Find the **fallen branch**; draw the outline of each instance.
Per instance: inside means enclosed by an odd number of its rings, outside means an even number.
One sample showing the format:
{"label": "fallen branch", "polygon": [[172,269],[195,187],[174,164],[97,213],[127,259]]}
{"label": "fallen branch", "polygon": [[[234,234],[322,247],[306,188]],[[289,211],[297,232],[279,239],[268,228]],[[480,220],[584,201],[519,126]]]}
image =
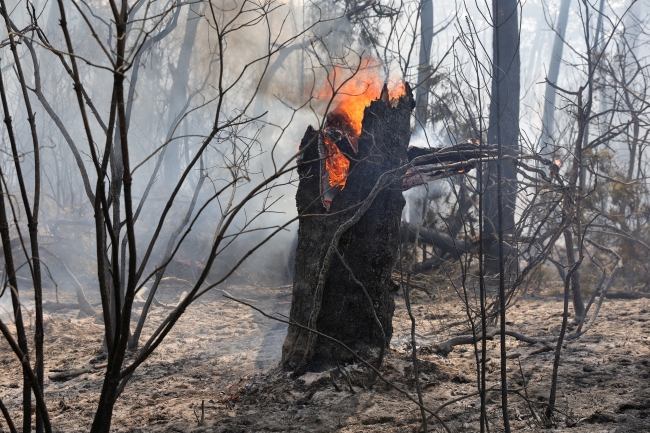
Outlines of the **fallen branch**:
{"label": "fallen branch", "polygon": [[172,276],[168,276],[161,279],[160,282],[161,283],[169,284],[178,283],[190,286],[194,285],[189,281],[188,280]]}
{"label": "fallen branch", "polygon": [[[602,304],[606,297],[611,297],[607,292],[611,285],[617,273],[622,266],[622,261],[619,255],[609,249],[600,246],[589,240],[586,241],[616,256],[618,260],[615,268],[610,274],[607,283],[600,294],[600,297],[595,310],[586,326],[583,330],[581,324],[575,332],[566,335],[566,341],[574,340],[585,334],[593,324],[598,316]],[[454,346],[472,344],[482,339],[482,335],[461,335],[444,342],[421,348],[446,357],[452,351]],[[547,344],[557,342],[559,337],[555,336],[549,337],[529,337],[515,331],[510,330],[506,330],[505,334],[516,339],[516,340],[531,344]],[[495,329],[486,334],[486,339],[492,339],[499,330]],[[541,353],[537,351],[533,353]]]}
{"label": "fallen branch", "polygon": [[106,363],[102,364],[96,364],[98,365],[89,364],[83,367],[75,369],[65,370],[58,372],[58,370],[49,370],[57,373],[48,376],[49,379],[55,381],[62,381],[88,373],[94,370],[101,369],[107,367]]}
{"label": "fallen branch", "polygon": [[[482,335],[461,335],[441,343],[431,345],[422,347],[421,350],[425,353],[429,352],[438,354],[444,357],[448,356],[453,350],[454,346],[473,344],[483,339]],[[498,329],[494,329],[486,334],[486,339],[492,340],[498,331]]]}
{"label": "fallen branch", "polygon": [[426,271],[435,270],[442,266],[447,261],[437,256],[433,256],[432,258],[426,260],[421,263],[415,264],[413,267],[413,273],[421,273]]}
{"label": "fallen branch", "polygon": [[[414,227],[409,227],[404,221],[400,226],[400,239],[404,240],[408,239],[409,242],[415,242],[417,233],[420,243],[429,244],[441,249],[443,253],[447,253],[455,258],[460,258],[461,254],[474,252],[478,246],[473,242],[457,241],[448,235],[440,233],[435,229],[423,227],[418,230]],[[406,235],[408,229],[408,237],[407,239]]]}
{"label": "fallen branch", "polygon": [[45,310],[54,311],[58,311],[66,309],[80,309],[80,308],[78,303],[59,303],[48,301],[43,303],[43,309]]}
{"label": "fallen branch", "polygon": [[[424,351],[438,354],[444,357],[448,356],[452,351],[455,346],[473,344],[482,340],[482,335],[461,335],[440,343],[422,347]],[[529,337],[515,331],[506,330],[505,334],[516,339],[516,340],[531,344],[544,344],[556,342],[559,337],[543,337],[539,338]],[[499,331],[499,329],[494,329],[486,333],[486,339],[491,341]],[[577,338],[579,335],[572,334],[567,337],[568,340]]]}

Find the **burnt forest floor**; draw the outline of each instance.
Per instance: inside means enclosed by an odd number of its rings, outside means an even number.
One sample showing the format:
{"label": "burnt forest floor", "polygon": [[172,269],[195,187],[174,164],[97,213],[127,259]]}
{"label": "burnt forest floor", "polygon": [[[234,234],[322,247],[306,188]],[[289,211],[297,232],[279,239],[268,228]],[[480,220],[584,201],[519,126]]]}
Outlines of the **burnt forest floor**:
{"label": "burnt forest floor", "polygon": [[[349,365],[350,385],[338,369],[320,374],[309,373],[295,381],[276,367],[287,326],[214,293],[193,305],[153,356],[137,371],[116,405],[112,431],[119,432],[381,432],[417,432],[420,425],[420,410],[403,395],[378,381],[371,389],[361,368]],[[553,354],[544,344],[531,345],[508,338],[508,375],[511,387],[528,397],[530,404],[514,393],[509,402],[512,431],[595,432],[650,432],[650,299],[606,300],[597,321],[586,335],[565,344],[560,369],[555,428],[539,428],[530,408],[541,414],[549,393]],[[418,326],[419,362],[425,405],[434,409],[455,398],[459,400],[441,409],[438,416],[455,432],[478,432],[479,402],[476,392],[475,356],[472,345],[458,346],[445,358],[429,348],[467,330],[463,304],[452,288],[438,286],[437,290],[413,290],[412,303]],[[102,341],[102,324],[96,316],[77,319],[77,310],[62,310],[45,316],[45,377],[57,370],[80,368],[92,362],[102,364],[95,358]],[[86,432],[90,428],[103,378],[101,368],[65,381],[46,380],[45,393],[53,424],[57,432]],[[523,296],[508,311],[509,328],[531,337],[558,335],[563,301],[555,296]],[[392,345],[381,370],[384,376],[416,398],[409,341],[410,322],[401,296],[397,296]],[[0,341],[0,397],[20,426],[21,384],[20,366],[4,340]],[[288,314],[292,290],[288,287],[275,288],[231,287],[228,292],[269,312]],[[499,388],[499,352],[497,340],[488,341],[488,387]],[[502,431],[499,392],[491,392],[487,403],[492,432]],[[168,287],[159,298],[164,303],[176,303],[181,292]],[[158,324],[169,310],[154,308],[151,322]],[[74,302],[74,293],[59,293],[60,302]],[[432,421],[429,431],[443,431],[441,425]],[[203,400],[204,425],[198,425]],[[153,325],[147,325],[143,335],[153,332]],[[4,421],[0,421],[0,432],[7,431]],[[26,314],[27,325],[34,319]]]}

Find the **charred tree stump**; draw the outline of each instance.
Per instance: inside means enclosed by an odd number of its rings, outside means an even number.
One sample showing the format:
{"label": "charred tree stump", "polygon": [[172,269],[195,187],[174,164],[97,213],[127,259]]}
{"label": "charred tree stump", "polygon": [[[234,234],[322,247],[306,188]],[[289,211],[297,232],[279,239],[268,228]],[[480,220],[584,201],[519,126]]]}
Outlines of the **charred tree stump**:
{"label": "charred tree stump", "polygon": [[[321,132],[309,127],[300,145],[302,153],[298,167],[299,184],[296,196],[299,224],[294,270],[294,284],[290,319],[295,325],[290,325],[282,350],[282,366],[300,373],[306,370],[321,370],[334,365],[354,360],[354,356],[337,342],[343,343],[366,360],[377,352],[379,361],[392,336],[392,319],[395,307],[393,295],[399,288],[391,279],[392,270],[398,258],[401,216],[404,205],[403,191],[435,179],[466,172],[491,156],[489,150],[474,140],[451,147],[426,149],[408,148],[410,137],[410,116],[415,105],[409,85],[405,83],[403,96],[391,99],[385,85],[379,98],[364,109],[360,137],[355,136],[355,128],[345,112],[333,110]],[[331,337],[339,342],[315,335],[310,329]]]}
{"label": "charred tree stump", "polygon": [[[385,87],[380,99],[374,101],[364,111],[362,133],[357,142],[344,133],[332,138],[338,148],[347,158],[350,164],[345,185],[327,204],[322,199],[324,193],[329,199],[331,192],[323,191],[321,158],[319,154],[319,132],[309,127],[300,145],[303,152],[298,172],[300,180],[296,197],[297,208],[300,216],[292,303],[290,315],[291,321],[306,326],[314,325],[319,332],[335,338],[365,357],[389,343],[393,332],[392,319],[395,307],[393,294],[399,287],[391,280],[391,273],[396,260],[400,240],[399,229],[402,210],[405,204],[399,175],[397,171],[383,186],[361,218],[341,235],[336,248],[354,275],[353,277],[336,253],[332,255],[325,273],[322,297],[317,291],[321,270],[334,235],[341,226],[351,219],[364,203],[382,175],[407,164],[407,150],[410,137],[410,118],[414,103],[410,89],[406,85],[406,95],[390,101]],[[352,360],[352,355],[339,345],[299,327],[290,325],[283,347],[282,361],[284,368],[317,370]],[[363,284],[372,301],[371,305],[359,283]],[[381,324],[381,330],[375,318],[375,313]]]}

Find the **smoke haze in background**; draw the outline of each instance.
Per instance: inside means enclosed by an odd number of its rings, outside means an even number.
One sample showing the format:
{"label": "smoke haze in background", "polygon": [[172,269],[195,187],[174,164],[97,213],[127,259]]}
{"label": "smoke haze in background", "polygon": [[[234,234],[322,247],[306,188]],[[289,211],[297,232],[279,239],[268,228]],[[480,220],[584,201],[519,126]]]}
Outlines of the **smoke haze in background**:
{"label": "smoke haze in background", "polygon": [[[358,26],[342,16],[338,5],[289,2],[273,4],[278,7],[268,15],[270,20],[230,33],[225,49],[223,86],[228,87],[243,72],[247,78],[237,83],[221,108],[220,117],[236,116],[244,110],[247,118],[256,119],[237,130],[222,131],[213,141],[203,161],[207,178],[197,200],[194,214],[222,184],[234,146],[251,154],[247,168],[251,182],[239,186],[241,195],[293,155],[308,124],[319,126],[329,101],[309,99],[319,91],[334,64],[355,64],[363,52],[389,62],[382,72],[401,76],[413,83],[417,74],[417,49],[409,50],[412,39],[419,46],[412,24],[417,3],[411,4],[395,23],[404,38],[374,45],[357,37]],[[177,20],[169,35],[139,53],[137,82],[132,69],[128,73],[128,85],[135,86],[129,132],[131,159],[134,167],[147,159],[134,173],[134,194],[136,207],[157,164],[155,150],[161,147],[172,129],[169,96],[180,68],[178,60],[185,45],[190,14],[201,15],[191,49],[189,73],[185,89],[189,114],[175,128],[165,156],[177,164],[179,170],[160,171],[136,225],[140,248],[147,244],[171,191],[166,178],[174,178],[185,168],[212,127],[219,81],[216,40],[209,27],[227,22],[241,2],[229,2],[230,11],[219,14],[216,24],[209,8],[202,4],[187,5],[161,18],[154,35]],[[94,260],[93,210],[83,190],[81,179],[70,150],[56,126],[32,93],[42,147],[43,201],[40,212],[42,245],[60,258],[88,292],[97,288]],[[532,135],[539,130],[544,78],[553,37],[545,20],[542,2],[534,0],[523,5],[522,21],[523,135]],[[36,45],[44,94],[80,149],[92,185],[96,183],[70,79],[56,56]],[[287,279],[286,263],[298,224],[293,224],[254,254],[233,279],[239,283],[280,284]],[[265,204],[277,200],[272,211],[250,226],[249,230],[278,226],[296,215],[292,175],[286,175],[268,197],[260,197],[247,204],[245,213],[250,219]],[[34,176],[29,131],[10,56],[2,58],[0,65],[7,84],[15,130],[24,155],[22,163],[28,186]],[[221,212],[218,202],[213,201],[198,219],[176,258],[194,267],[204,259]],[[183,218],[201,174],[197,163],[184,183],[155,248],[150,268],[160,263],[167,239]],[[94,65],[108,66],[105,56],[72,3],[64,1],[77,54]],[[79,61],[83,85],[106,123],[112,79],[109,71]],[[221,256],[214,269],[216,277],[271,231],[263,230],[240,236]],[[56,2],[36,2],[38,22],[56,48],[64,49]],[[445,128],[428,129],[427,137],[413,136],[412,145],[425,147],[432,143],[448,143],[468,138],[448,124]],[[433,64],[442,58],[459,29],[452,24],[434,38]],[[472,5],[459,13],[472,17],[483,45],[491,45],[491,32]],[[70,279],[53,258],[44,253],[42,261],[50,267],[61,291],[71,289]],[[582,28],[576,12],[572,9],[566,37],[580,53]],[[413,224],[417,219],[414,205],[425,196],[425,187],[409,192],[405,219]],[[448,56],[439,69],[451,83],[466,66]],[[435,4],[436,30],[454,18],[455,10],[447,4]],[[18,28],[29,22],[23,3],[13,1],[8,4]],[[0,155],[11,195],[18,190],[7,151]],[[98,19],[91,18],[101,41],[114,43],[114,37]],[[559,85],[574,83],[580,79],[568,68],[563,68]],[[446,192],[445,180],[430,184],[428,195],[436,196]],[[91,127],[98,146],[103,141],[103,130],[91,115]],[[22,57],[24,70],[31,83],[34,71],[29,54]],[[92,5],[99,17],[111,17],[107,5],[97,1]],[[249,65],[255,58],[282,46],[281,50],[266,61]],[[612,13],[619,14],[628,6],[625,1],[611,3]],[[247,223],[243,212],[232,227],[233,233]],[[553,22],[559,4],[549,3],[547,14]],[[151,14],[160,12],[169,5],[153,4]],[[434,91],[434,98],[441,97],[446,85],[453,92],[452,84],[443,84],[443,89]],[[576,59],[576,52],[567,52],[566,63]],[[46,287],[46,300],[53,300],[54,294]],[[387,24],[382,24],[380,35],[386,35]],[[559,120],[558,130],[568,127]],[[147,23],[144,30],[152,30],[152,23]],[[3,139],[6,144],[6,129],[3,125]],[[459,50],[460,61],[467,54]],[[605,34],[612,29],[605,23]]]}

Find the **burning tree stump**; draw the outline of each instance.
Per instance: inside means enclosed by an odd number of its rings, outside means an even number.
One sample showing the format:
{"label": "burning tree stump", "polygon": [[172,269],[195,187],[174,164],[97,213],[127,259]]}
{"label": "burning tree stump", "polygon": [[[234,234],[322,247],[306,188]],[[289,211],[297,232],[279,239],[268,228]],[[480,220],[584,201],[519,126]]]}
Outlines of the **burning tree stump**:
{"label": "burning tree stump", "polygon": [[[300,216],[292,303],[290,317],[292,321],[338,339],[363,356],[388,344],[392,335],[392,319],[395,306],[392,293],[399,288],[391,279],[391,273],[397,259],[401,213],[405,203],[398,173],[389,174],[407,163],[407,150],[410,137],[410,118],[414,103],[410,89],[406,85],[406,94],[398,99],[389,100],[386,86],[380,99],[374,101],[364,110],[363,127],[358,143],[341,129],[327,130],[323,133],[309,127],[299,147],[304,151],[298,171],[300,179],[296,199]],[[339,345],[296,326],[290,326],[283,347],[283,365],[290,369],[302,368],[317,369],[353,359],[351,354]],[[323,139],[332,140],[350,162],[343,189],[328,186],[326,173],[322,173]],[[357,222],[342,233],[341,228],[355,216],[363,204],[369,206]],[[330,251],[327,264],[323,265],[334,237],[340,235],[336,247],[345,264],[334,251]],[[368,198],[383,174],[382,184],[374,197]],[[371,304],[358,281],[362,284],[372,300]],[[337,121],[331,116],[329,124]],[[380,330],[375,314],[381,324]]]}
{"label": "burning tree stump", "polygon": [[488,154],[473,142],[441,149],[408,148],[410,137],[410,116],[415,105],[409,86],[405,83],[403,95],[391,99],[386,85],[378,99],[371,102],[363,112],[362,127],[344,111],[337,109],[330,113],[322,132],[309,127],[300,145],[302,153],[298,170],[300,180],[296,197],[297,208],[300,216],[295,262],[293,297],[290,315],[291,322],[301,326],[290,325],[282,350],[282,363],[285,368],[299,371],[324,369],[329,366],[353,360],[353,355],[339,344],[305,329],[311,329],[334,338],[367,359],[375,352],[383,353],[393,335],[392,320],[395,306],[392,294],[400,288],[390,278],[398,256],[401,216],[404,205],[403,191],[431,180],[464,172],[475,167]]}

